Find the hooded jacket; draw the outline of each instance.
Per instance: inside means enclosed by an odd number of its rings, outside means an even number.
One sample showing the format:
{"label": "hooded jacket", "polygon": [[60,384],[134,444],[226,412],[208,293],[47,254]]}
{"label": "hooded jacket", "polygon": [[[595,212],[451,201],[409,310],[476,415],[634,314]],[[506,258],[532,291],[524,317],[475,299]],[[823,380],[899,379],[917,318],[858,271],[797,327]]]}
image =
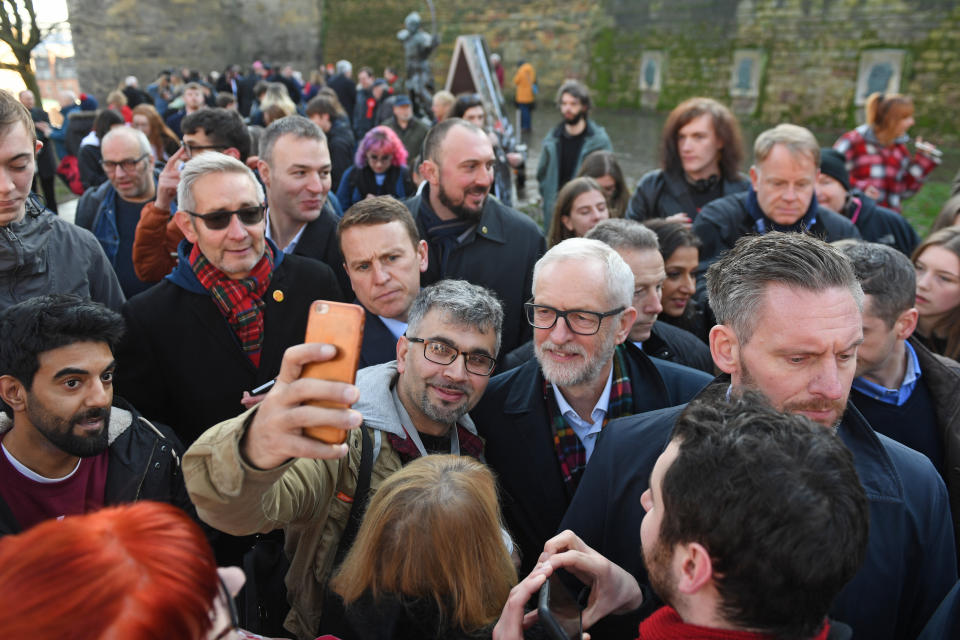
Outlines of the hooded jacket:
{"label": "hooded jacket", "polygon": [[[183,462],[188,491],[203,521],[232,535],[264,533],[283,527],[286,535],[285,550],[291,564],[286,579],[291,610],[284,625],[300,639],[311,640],[317,637],[324,591],[333,568],[336,551],[348,519],[358,479],[361,451],[361,434],[359,429],[349,432],[347,442],[349,449],[346,458],[329,460],[293,459],[274,469],[262,470],[254,468],[240,454],[239,443],[256,413],[254,409],[207,430],[189,449]],[[375,492],[384,479],[402,467],[401,459],[391,445],[387,434],[407,438],[401,426],[414,429],[395,391],[397,376],[396,361],[359,370],[356,383],[361,395],[353,407],[363,415],[364,424],[370,431],[374,452],[370,491]],[[475,435],[476,430],[468,415],[459,424]]]}

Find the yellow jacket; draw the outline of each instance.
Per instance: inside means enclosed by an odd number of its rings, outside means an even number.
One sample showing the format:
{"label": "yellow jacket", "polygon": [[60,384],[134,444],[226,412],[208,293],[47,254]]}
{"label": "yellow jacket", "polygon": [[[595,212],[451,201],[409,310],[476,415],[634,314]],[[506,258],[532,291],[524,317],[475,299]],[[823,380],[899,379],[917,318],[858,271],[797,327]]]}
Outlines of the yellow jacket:
{"label": "yellow jacket", "polygon": [[525,63],[519,67],[513,78],[513,83],[516,87],[516,102],[521,103],[532,103],[536,100],[533,91],[533,86],[536,81],[536,73],[533,67],[530,63]]}

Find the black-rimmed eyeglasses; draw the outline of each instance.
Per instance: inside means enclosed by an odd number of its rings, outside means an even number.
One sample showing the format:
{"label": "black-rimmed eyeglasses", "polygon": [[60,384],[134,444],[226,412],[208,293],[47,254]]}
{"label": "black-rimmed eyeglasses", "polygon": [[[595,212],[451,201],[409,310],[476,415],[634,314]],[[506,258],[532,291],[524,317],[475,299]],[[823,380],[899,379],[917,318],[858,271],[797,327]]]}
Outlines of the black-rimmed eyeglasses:
{"label": "black-rimmed eyeglasses", "polygon": [[599,312],[587,310],[575,309],[562,311],[546,305],[538,305],[528,301],[524,306],[529,324],[538,329],[552,329],[559,318],[563,318],[571,332],[581,335],[595,335],[599,330],[603,319],[610,316],[614,316],[624,311],[627,308],[622,306],[607,312]]}
{"label": "black-rimmed eyeglasses", "polygon": [[459,355],[463,354],[466,371],[475,375],[490,376],[496,364],[496,359],[488,355],[480,353],[467,353],[443,342],[411,337],[407,337],[407,341],[424,344],[424,357],[429,361],[441,365],[448,365],[454,362]]}
{"label": "black-rimmed eyeglasses", "polygon": [[218,211],[205,214],[201,214],[184,210],[190,216],[201,219],[208,229],[213,231],[226,229],[229,226],[232,216],[236,215],[242,224],[246,226],[252,226],[258,224],[263,220],[266,207],[263,205],[257,205],[246,207],[233,211]]}
{"label": "black-rimmed eyeglasses", "polygon": [[119,161],[102,160],[101,165],[105,172],[110,173],[114,172],[118,166],[122,168],[126,174],[134,171],[139,163],[151,154],[146,153],[135,159],[126,159]]}

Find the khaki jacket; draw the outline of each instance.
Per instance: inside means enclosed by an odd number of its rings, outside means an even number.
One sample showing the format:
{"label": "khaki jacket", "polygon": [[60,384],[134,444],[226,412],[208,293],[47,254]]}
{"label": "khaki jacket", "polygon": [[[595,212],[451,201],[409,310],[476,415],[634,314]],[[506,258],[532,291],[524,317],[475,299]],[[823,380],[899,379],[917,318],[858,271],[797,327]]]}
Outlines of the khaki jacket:
{"label": "khaki jacket", "polygon": [[[285,530],[285,552],[291,563],[285,581],[292,610],[283,625],[300,639],[311,640],[317,637],[324,594],[340,539],[349,517],[359,472],[362,436],[360,430],[352,430],[348,436],[348,453],[345,458],[334,460],[294,459],[272,470],[259,470],[248,464],[240,454],[239,443],[255,413],[255,407],[237,417],[223,422],[207,430],[188,450],[184,457],[183,468],[187,489],[203,521],[229,534],[244,535],[269,532],[281,528]],[[395,393],[396,362],[391,362],[362,369],[356,377],[361,399],[353,406],[363,415],[373,443],[374,460],[370,485],[371,498],[384,479],[401,468],[402,464],[387,435],[405,436],[402,426],[414,428]],[[474,424],[465,415],[460,424],[475,434]]]}
{"label": "khaki jacket", "polygon": [[[190,448],[184,458],[183,465],[187,488],[202,520],[231,535],[265,533],[280,528],[286,530],[285,551],[291,565],[285,580],[291,607],[284,626],[301,639],[314,639],[319,627],[324,590],[333,566],[334,556],[349,515],[360,463],[361,437],[359,429],[352,431],[348,437],[349,451],[345,458],[334,460],[297,459],[271,470],[257,470],[244,461],[239,452],[239,442],[253,416],[254,409],[238,417],[224,422],[207,431]],[[401,468],[401,461],[385,437],[379,455],[375,460],[370,484],[372,493],[387,476]]]}

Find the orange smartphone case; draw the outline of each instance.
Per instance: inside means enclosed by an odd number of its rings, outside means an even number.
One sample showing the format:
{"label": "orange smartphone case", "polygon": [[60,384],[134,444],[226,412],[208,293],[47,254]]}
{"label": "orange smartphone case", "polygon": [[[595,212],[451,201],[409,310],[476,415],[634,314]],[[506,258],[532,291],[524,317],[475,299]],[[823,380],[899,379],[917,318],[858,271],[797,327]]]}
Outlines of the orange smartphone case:
{"label": "orange smartphone case", "polygon": [[[336,357],[328,361],[311,363],[304,368],[301,377],[306,377],[350,383],[354,383],[361,350],[365,317],[364,309],[358,305],[319,300],[311,303],[305,339],[305,343],[332,343],[337,349]],[[326,426],[308,427],[304,429],[306,435],[330,444],[344,443],[347,436],[347,430]],[[310,402],[314,406],[328,408],[349,408],[345,403],[321,402]]]}

